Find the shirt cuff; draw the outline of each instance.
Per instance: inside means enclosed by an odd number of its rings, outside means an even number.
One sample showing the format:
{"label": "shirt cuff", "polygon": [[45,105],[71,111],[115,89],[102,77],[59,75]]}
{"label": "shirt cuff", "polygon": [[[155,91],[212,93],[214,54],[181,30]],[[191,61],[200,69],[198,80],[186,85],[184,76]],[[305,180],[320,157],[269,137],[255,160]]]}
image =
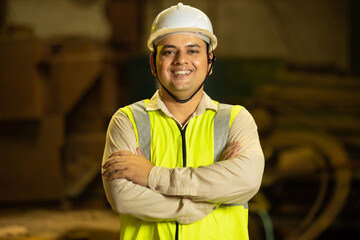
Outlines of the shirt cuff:
{"label": "shirt cuff", "polygon": [[148,178],[148,182],[149,188],[156,192],[163,194],[166,194],[166,192],[168,188],[167,184],[169,183],[170,173],[171,175],[171,169],[163,167],[154,166],[151,170]]}

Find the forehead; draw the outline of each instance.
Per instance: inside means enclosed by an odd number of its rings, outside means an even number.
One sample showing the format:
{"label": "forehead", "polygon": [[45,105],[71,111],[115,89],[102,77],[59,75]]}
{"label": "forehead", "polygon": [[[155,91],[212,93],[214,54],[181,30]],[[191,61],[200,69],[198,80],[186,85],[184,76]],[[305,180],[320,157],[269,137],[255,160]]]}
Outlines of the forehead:
{"label": "forehead", "polygon": [[195,34],[187,34],[184,33],[180,34],[172,34],[163,38],[159,43],[158,46],[169,45],[171,45],[177,47],[181,47],[193,45],[197,45],[201,47],[206,47],[206,44],[203,39],[202,39]]}

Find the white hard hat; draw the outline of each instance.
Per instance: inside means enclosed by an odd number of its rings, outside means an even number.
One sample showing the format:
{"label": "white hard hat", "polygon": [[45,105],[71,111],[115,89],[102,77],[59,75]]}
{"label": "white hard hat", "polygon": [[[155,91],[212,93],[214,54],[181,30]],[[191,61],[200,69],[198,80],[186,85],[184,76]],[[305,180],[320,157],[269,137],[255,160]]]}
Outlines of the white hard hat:
{"label": "white hard hat", "polygon": [[213,29],[210,20],[205,13],[196,8],[178,3],[178,4],[162,11],[155,19],[152,25],[151,33],[149,38],[147,42],[148,48],[152,51],[154,51],[153,46],[160,42],[161,39],[165,36],[169,34],[180,32],[189,33],[194,33],[206,41],[210,46],[209,52],[215,49],[217,45],[217,38],[213,33]]}

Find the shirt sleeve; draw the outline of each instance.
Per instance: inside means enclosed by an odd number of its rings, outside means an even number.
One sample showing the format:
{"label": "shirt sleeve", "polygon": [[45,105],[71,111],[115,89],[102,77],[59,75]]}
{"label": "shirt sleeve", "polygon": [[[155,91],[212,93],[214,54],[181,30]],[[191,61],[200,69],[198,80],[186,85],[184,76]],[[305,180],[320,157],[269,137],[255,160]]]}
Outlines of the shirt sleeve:
{"label": "shirt sleeve", "polygon": [[[108,182],[103,176],[103,184],[108,201],[115,212],[123,214],[128,214],[146,221],[177,221],[182,224],[189,224],[201,220],[215,209],[216,204],[204,202],[195,202],[192,200],[181,196],[175,197],[168,196],[155,192],[150,189],[133,183],[125,179],[116,179]],[[102,164],[106,162],[109,155],[118,150],[127,150],[135,153],[137,145],[134,129],[130,121],[124,113],[119,110],[113,117],[110,122],[106,137],[106,141]]]}
{"label": "shirt sleeve", "polygon": [[250,114],[246,109],[242,109],[235,118],[229,131],[228,144],[239,140],[241,147],[237,156],[228,160],[220,161],[210,165],[196,168],[186,167],[188,168],[177,168],[171,169],[163,167],[153,167],[149,176],[149,185],[152,190],[159,193],[170,196],[181,196],[186,197],[194,201],[203,201],[221,204],[243,204],[247,202],[256,194],[260,187],[264,168],[264,157],[259,140],[257,129],[255,122]]}

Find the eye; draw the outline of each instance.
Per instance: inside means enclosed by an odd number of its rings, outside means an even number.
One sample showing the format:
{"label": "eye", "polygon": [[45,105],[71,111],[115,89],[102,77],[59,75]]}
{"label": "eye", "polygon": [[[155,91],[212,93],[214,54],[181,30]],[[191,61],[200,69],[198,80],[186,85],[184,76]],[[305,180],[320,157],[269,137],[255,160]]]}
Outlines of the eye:
{"label": "eye", "polygon": [[164,56],[170,55],[175,53],[173,52],[175,51],[169,50],[165,50],[167,51],[163,51],[162,54]]}
{"label": "eye", "polygon": [[191,49],[188,51],[190,54],[195,54],[199,53],[199,50]]}

